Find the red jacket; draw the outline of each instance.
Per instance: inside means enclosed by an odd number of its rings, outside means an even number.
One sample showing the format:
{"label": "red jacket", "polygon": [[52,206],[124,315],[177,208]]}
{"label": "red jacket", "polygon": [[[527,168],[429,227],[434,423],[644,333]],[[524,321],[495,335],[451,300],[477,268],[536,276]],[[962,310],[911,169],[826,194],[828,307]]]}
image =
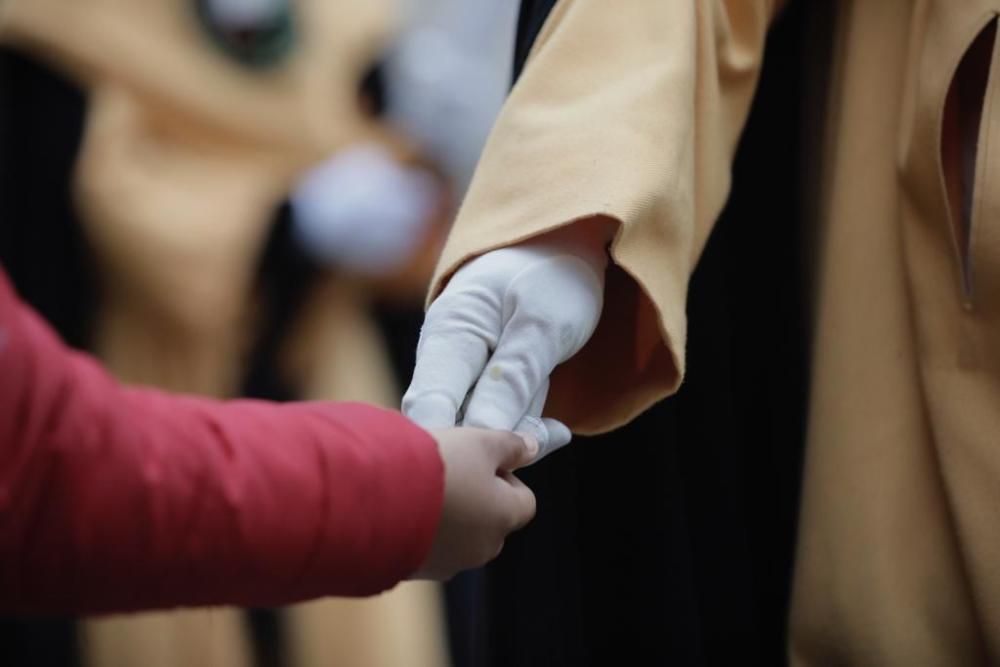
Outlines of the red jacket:
{"label": "red jacket", "polygon": [[222,402],[118,385],[92,358],[67,349],[47,325],[17,298],[0,269],[0,611],[20,613],[108,612],[186,605],[223,604],[272,606],[324,595],[370,595],[391,587],[416,569],[429,551],[443,502],[443,466],[433,438],[396,413],[357,404],[274,404],[256,401]]}

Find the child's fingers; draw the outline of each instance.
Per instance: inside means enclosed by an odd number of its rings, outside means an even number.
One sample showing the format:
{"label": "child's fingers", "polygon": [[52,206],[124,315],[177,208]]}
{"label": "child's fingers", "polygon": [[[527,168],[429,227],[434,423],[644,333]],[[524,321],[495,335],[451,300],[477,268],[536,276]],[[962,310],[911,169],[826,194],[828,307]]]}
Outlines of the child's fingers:
{"label": "child's fingers", "polygon": [[522,467],[535,458],[540,450],[540,443],[534,436],[517,433],[496,431],[482,431],[483,435],[493,448],[497,471],[509,471]]}
{"label": "child's fingers", "polygon": [[534,493],[519,479],[510,472],[503,472],[498,475],[498,483],[502,486],[501,492],[508,518],[508,533],[523,527],[534,518],[536,511],[536,499]]}

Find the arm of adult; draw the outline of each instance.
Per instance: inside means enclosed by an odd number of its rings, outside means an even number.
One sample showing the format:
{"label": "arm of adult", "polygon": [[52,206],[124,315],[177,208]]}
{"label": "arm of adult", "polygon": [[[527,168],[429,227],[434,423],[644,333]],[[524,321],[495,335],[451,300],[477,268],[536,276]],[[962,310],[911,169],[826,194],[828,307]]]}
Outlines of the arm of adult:
{"label": "arm of adult", "polygon": [[[766,33],[781,0],[636,0],[620,4],[597,0],[557,0],[528,54],[526,65],[497,121],[435,274],[413,381],[404,400],[404,411],[420,423],[515,428],[542,411],[583,434],[614,429],[678,388],[684,374],[685,298],[689,277],[728,194],[731,163],[758,79]],[[606,242],[611,263],[604,268]]]}

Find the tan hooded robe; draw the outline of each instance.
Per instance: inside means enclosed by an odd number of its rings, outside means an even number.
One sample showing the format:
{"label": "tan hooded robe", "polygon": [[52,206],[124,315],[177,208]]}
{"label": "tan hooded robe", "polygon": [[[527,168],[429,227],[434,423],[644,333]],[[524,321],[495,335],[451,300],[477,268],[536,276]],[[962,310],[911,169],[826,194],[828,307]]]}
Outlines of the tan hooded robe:
{"label": "tan hooded robe", "polygon": [[[811,159],[819,179],[818,219],[803,224],[818,224],[812,395],[791,627],[791,657],[797,665],[964,665],[1000,663],[1000,185],[1000,130],[994,132],[1000,55],[988,31],[1000,4],[983,0],[849,0],[834,3],[834,50],[821,148]],[[676,390],[684,371],[686,285],[728,192],[731,159],[753,94],[769,24],[779,9],[777,0],[560,0],[553,10],[498,121],[440,263],[432,297],[460,264],[476,255],[588,217],[603,216],[617,222],[604,316],[594,338],[580,354],[556,370],[548,410],[585,434],[612,429]],[[948,94],[966,52],[973,63],[959,76],[966,96]],[[764,216],[742,224],[767,225]]]}

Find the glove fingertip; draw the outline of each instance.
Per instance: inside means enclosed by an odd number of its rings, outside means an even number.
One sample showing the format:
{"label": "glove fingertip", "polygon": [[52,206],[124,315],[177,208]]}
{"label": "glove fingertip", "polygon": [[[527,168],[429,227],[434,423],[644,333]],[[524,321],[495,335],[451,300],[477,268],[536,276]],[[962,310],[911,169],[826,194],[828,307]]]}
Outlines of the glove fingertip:
{"label": "glove fingertip", "polygon": [[547,432],[548,448],[545,453],[547,454],[555,451],[569,444],[572,440],[572,432],[565,424],[557,420],[549,418],[543,418],[542,422]]}
{"label": "glove fingertip", "polygon": [[520,433],[531,435],[536,439],[539,445],[538,453],[527,466],[536,463],[550,454],[569,444],[572,439],[572,434],[569,428],[560,421],[548,418],[542,419],[528,416],[522,419],[515,430]]}
{"label": "glove fingertip", "polygon": [[455,409],[452,403],[442,396],[435,395],[421,397],[415,400],[404,399],[402,406],[402,412],[408,418],[425,429],[438,428],[449,428],[455,426]]}

